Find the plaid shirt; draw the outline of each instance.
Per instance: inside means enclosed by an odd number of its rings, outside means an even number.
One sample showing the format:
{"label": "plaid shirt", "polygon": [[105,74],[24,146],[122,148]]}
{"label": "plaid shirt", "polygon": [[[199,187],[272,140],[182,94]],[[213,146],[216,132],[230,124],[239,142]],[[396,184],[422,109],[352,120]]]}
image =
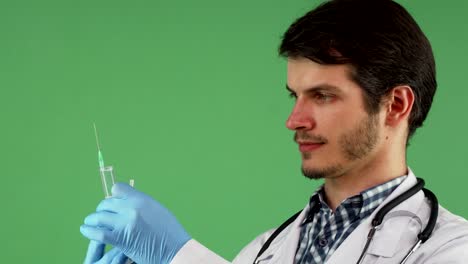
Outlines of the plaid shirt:
{"label": "plaid shirt", "polygon": [[307,216],[303,222],[298,247],[295,258],[295,264],[313,264],[324,263],[333,253],[352,231],[378,207],[388,196],[407,176],[404,175],[377,186],[373,187],[345,200],[338,206],[333,213],[324,200],[323,189],[323,185],[313,194],[310,200],[310,209],[306,214]]}

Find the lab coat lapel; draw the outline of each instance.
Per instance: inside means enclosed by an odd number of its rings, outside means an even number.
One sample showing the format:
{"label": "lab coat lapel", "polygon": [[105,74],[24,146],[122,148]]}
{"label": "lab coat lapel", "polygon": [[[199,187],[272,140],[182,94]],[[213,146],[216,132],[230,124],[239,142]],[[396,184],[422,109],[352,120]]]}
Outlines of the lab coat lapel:
{"label": "lab coat lapel", "polygon": [[305,212],[307,212],[309,208],[309,204],[305,208],[291,225],[283,240],[280,245],[277,249],[273,249],[275,251],[271,252],[274,254],[270,262],[272,264],[277,264],[294,263],[295,254],[297,250],[301,229],[300,225],[303,221],[305,217]]}
{"label": "lab coat lapel", "polygon": [[[383,225],[381,230],[377,231],[371,243],[367,253],[377,256],[386,257],[392,257],[395,253],[398,247],[409,248],[416,239],[417,233],[420,227],[411,217],[397,217],[391,218]],[[379,207],[348,236],[326,262],[328,264],[356,263],[364,248],[371,225],[372,220],[379,209],[405,191],[409,189],[416,184],[416,178],[409,168],[408,178],[400,184]],[[421,206],[424,196],[422,192],[419,192],[393,209],[391,212],[397,211],[408,211],[416,214]],[[403,242],[408,245],[401,246]],[[293,263],[291,262],[283,262],[286,263]]]}

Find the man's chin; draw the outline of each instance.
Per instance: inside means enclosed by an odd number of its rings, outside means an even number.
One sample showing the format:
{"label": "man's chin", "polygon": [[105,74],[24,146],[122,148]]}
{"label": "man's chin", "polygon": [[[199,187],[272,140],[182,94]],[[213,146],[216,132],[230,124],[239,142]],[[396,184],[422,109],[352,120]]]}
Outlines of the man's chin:
{"label": "man's chin", "polygon": [[320,179],[322,179],[326,177],[326,175],[323,171],[315,169],[305,168],[303,166],[302,170],[302,174],[307,178],[315,180]]}
{"label": "man's chin", "polygon": [[326,178],[333,177],[338,174],[342,167],[338,166],[334,166],[323,168],[313,168],[305,166],[302,166],[302,174],[307,178],[316,180],[317,179],[322,179]]}

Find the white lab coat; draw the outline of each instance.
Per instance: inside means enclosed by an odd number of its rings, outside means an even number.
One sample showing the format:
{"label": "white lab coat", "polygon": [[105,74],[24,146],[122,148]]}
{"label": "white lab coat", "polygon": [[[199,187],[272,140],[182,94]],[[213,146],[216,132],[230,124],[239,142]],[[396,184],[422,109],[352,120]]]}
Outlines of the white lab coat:
{"label": "white lab coat", "polygon": [[[422,191],[416,194],[390,211],[384,219],[382,228],[377,231],[364,259],[364,263],[394,264],[400,262],[417,241],[417,236],[421,229],[421,221],[425,228],[430,211],[429,203]],[[420,264],[468,264],[468,222],[464,219],[451,213],[439,205],[439,214],[436,225],[431,237],[408,259],[407,263]],[[383,205],[416,184],[416,178],[410,169],[408,176],[379,207],[350,234],[327,260],[326,264],[341,264],[356,263],[364,247],[373,217]],[[305,215],[303,210],[296,220],[280,233],[258,260],[260,264],[293,264],[300,233],[300,225]],[[170,264],[226,264],[230,263],[214,253],[192,238],[177,254]],[[252,264],[262,246],[274,230],[270,230],[259,236],[246,246],[233,260],[232,264]]]}

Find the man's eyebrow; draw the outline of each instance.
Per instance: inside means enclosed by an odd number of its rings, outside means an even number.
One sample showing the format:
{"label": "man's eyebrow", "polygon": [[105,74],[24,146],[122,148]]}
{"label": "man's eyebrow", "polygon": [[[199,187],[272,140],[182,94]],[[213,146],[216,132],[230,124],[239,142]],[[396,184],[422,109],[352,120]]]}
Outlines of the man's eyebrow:
{"label": "man's eyebrow", "polygon": [[[328,84],[322,84],[308,88],[303,91],[304,93],[308,93],[316,91],[333,91],[331,92],[341,93],[341,91],[338,87]],[[288,84],[286,84],[286,89],[290,92],[294,94],[296,93],[295,91],[288,86]]]}

